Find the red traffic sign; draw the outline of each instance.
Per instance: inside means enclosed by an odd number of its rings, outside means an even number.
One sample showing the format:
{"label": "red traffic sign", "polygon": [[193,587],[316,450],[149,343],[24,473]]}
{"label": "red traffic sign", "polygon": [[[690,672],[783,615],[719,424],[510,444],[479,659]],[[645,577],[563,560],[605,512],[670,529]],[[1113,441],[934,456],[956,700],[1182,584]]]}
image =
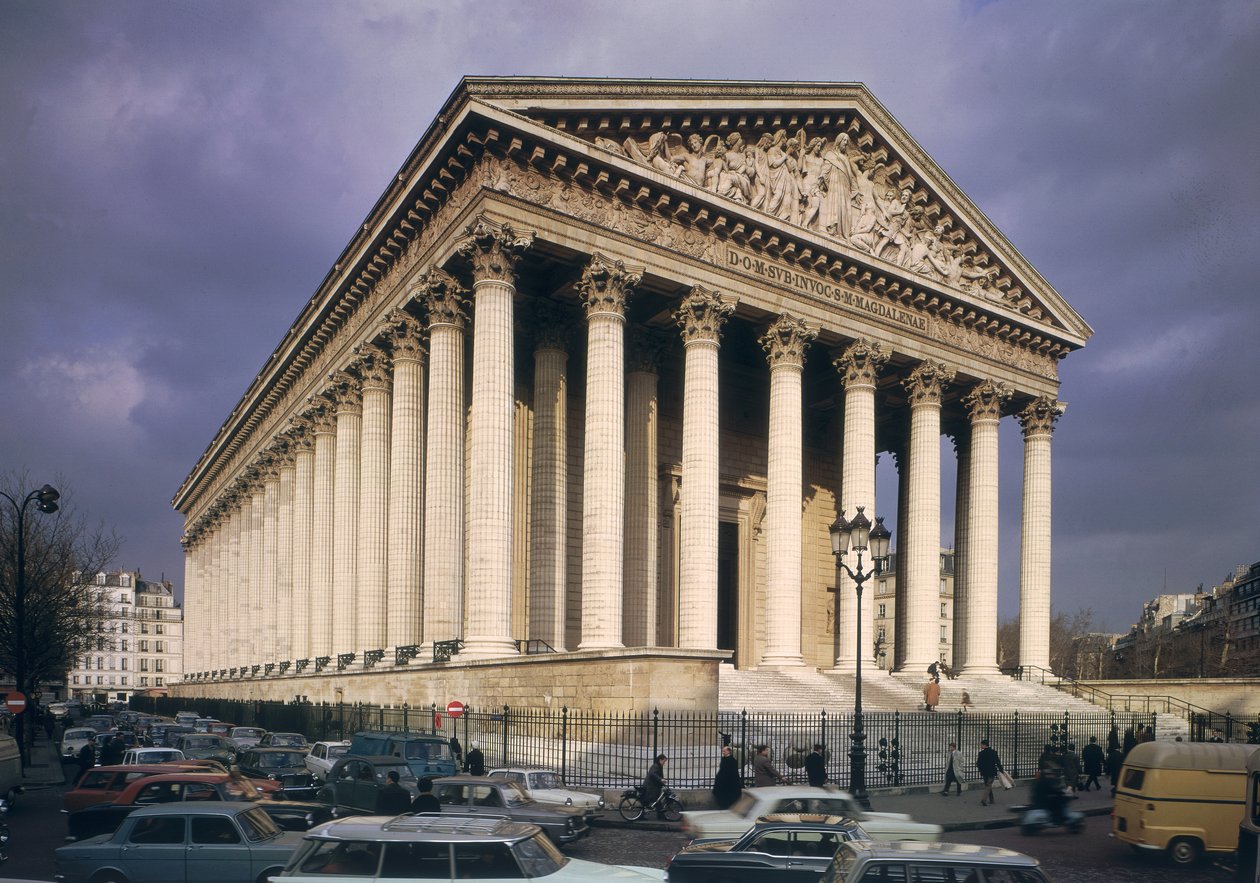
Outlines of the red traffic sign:
{"label": "red traffic sign", "polygon": [[5,701],[6,707],[9,711],[15,714],[21,713],[25,710],[27,703],[26,696],[20,692],[15,691],[7,694]]}
{"label": "red traffic sign", "polygon": [[448,705],[446,710],[448,715],[452,718],[458,718],[464,713],[465,707],[463,703],[457,700],[453,700]]}

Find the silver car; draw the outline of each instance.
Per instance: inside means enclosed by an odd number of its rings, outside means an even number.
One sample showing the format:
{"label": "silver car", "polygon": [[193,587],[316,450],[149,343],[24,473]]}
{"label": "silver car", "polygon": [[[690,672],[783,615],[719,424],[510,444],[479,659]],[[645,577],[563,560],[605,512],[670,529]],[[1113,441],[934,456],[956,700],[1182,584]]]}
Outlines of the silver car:
{"label": "silver car", "polygon": [[115,833],[96,836],[56,850],[57,879],[66,883],[114,883],[118,881],[162,881],[166,883],[213,880],[217,883],[256,883],[279,873],[303,838],[300,832],[282,832],[268,814],[254,803],[207,802],[181,802],[145,807],[130,814]]}

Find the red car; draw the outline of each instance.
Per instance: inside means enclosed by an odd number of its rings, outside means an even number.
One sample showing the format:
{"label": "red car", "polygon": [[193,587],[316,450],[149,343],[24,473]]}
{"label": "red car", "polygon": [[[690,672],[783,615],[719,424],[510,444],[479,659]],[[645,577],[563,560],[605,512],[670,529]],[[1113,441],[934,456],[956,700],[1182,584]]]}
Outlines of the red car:
{"label": "red car", "polygon": [[[92,805],[113,802],[132,783],[139,779],[159,775],[186,772],[227,772],[221,765],[213,761],[187,760],[158,764],[101,766],[89,770],[77,784],[63,795],[63,812],[74,812]],[[265,794],[270,794],[280,789],[280,783],[266,780],[251,783]]]}

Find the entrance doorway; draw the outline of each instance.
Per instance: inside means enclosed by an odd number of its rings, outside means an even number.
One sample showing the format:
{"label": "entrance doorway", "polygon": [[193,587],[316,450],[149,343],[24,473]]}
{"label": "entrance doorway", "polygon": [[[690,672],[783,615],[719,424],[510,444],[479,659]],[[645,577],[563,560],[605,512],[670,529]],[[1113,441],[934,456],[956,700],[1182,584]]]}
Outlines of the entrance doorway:
{"label": "entrance doorway", "polygon": [[739,525],[734,522],[719,522],[718,553],[717,645],[718,649],[729,650],[734,657],[739,649]]}

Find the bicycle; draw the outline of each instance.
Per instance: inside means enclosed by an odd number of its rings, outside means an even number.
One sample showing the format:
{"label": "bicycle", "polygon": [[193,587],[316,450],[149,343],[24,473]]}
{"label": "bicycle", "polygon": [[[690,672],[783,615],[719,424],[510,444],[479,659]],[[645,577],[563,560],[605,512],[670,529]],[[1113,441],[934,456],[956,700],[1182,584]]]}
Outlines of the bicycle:
{"label": "bicycle", "polygon": [[681,802],[673,791],[666,787],[655,801],[649,804],[643,804],[641,789],[630,789],[624,792],[618,810],[623,819],[631,822],[639,820],[647,812],[655,812],[661,817],[670,822],[680,821],[683,807]]}

